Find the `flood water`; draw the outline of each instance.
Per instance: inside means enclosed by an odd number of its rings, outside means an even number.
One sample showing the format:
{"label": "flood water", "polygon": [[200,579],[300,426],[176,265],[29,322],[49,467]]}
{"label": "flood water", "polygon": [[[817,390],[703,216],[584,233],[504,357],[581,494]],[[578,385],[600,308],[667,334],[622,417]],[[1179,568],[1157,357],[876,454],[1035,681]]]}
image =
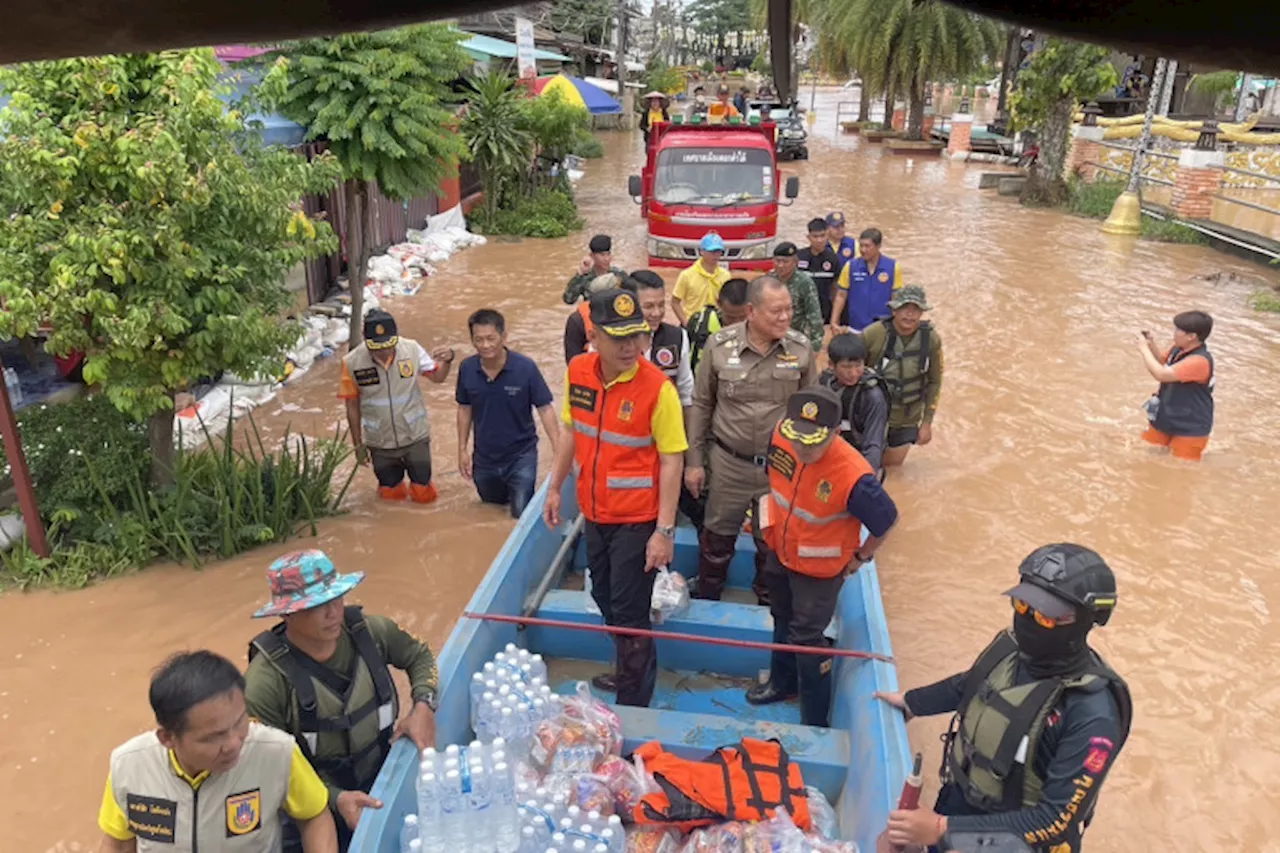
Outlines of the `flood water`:
{"label": "flood water", "polygon": [[[926,285],[946,352],[945,388],[931,446],[917,449],[888,485],[903,512],[878,561],[903,686],[922,684],[965,668],[1011,613],[1000,592],[1013,584],[1020,557],[1046,541],[1075,540],[1100,550],[1119,576],[1120,604],[1110,625],[1093,633],[1094,642],[1132,686],[1136,711],[1132,736],[1106,786],[1088,844],[1091,850],[1280,850],[1271,774],[1280,772],[1277,675],[1280,529],[1270,520],[1280,502],[1280,425],[1274,415],[1280,392],[1280,317],[1255,314],[1244,306],[1252,286],[1274,274],[1204,248],[1160,245],[1104,236],[1095,222],[1025,208],[975,188],[982,166],[892,157],[855,136],[834,136],[836,92],[820,93],[812,160],[787,167],[801,178],[801,198],[781,218],[787,234],[801,243],[806,220],[834,209],[845,210],[853,230],[875,225],[885,233],[884,251],[904,264],[907,281]],[[320,537],[261,550],[199,571],[165,566],[75,593],[8,594],[0,598],[0,800],[10,804],[2,850],[19,853],[96,849],[96,816],[108,754],[115,745],[152,724],[145,689],[152,667],[175,649],[208,647],[243,661],[247,642],[263,625],[248,618],[267,593],[262,570],[275,556],[297,547],[324,547],[342,569],[370,572],[357,597],[369,610],[392,616],[439,647],[512,526],[503,510],[482,506],[456,472],[453,378],[443,386],[429,386],[440,502],[427,509],[378,503],[367,471],[359,475],[345,516],[322,524]],[[469,352],[464,318],[479,306],[497,307],[508,317],[510,345],[537,359],[558,397],[563,374],[561,288],[596,230],[614,234],[616,263],[628,269],[644,266],[644,225],[625,193],[625,175],[639,170],[641,137],[606,133],[607,159],[591,162],[579,194],[587,231],[560,241],[494,242],[459,254],[416,296],[389,302],[404,335]],[[1142,444],[1140,405],[1154,388],[1135,351],[1135,332],[1146,327],[1167,339],[1174,312],[1201,307],[1216,317],[1218,425],[1202,465],[1178,464]],[[287,423],[312,435],[328,434],[341,419],[335,360],[329,359],[258,411],[259,424],[278,437]],[[934,780],[944,719],[913,721],[908,728]],[[1227,271],[1215,285],[1197,277]]]}

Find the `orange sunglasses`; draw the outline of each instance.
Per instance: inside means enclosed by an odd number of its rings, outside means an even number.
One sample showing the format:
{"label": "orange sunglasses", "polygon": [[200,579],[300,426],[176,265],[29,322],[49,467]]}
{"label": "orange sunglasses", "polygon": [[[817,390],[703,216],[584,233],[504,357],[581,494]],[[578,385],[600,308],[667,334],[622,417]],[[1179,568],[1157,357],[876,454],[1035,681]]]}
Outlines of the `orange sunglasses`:
{"label": "orange sunglasses", "polygon": [[1050,617],[1037,610],[1021,599],[1011,598],[1014,610],[1020,615],[1032,614],[1037,624],[1049,630],[1061,625],[1071,624],[1075,622],[1074,616],[1063,618]]}

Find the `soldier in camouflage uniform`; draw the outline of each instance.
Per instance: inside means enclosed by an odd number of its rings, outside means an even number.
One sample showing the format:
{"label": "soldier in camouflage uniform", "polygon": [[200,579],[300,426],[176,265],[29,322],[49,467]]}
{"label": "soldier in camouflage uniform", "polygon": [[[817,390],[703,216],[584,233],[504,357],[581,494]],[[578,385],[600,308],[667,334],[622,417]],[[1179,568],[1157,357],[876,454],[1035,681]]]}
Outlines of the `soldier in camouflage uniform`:
{"label": "soldier in camouflage uniform", "polygon": [[806,336],[814,352],[821,352],[825,329],[816,283],[808,273],[798,269],[798,249],[794,243],[782,242],[774,249],[773,256],[775,267],[774,276],[785,284],[791,295],[793,314],[790,327]]}

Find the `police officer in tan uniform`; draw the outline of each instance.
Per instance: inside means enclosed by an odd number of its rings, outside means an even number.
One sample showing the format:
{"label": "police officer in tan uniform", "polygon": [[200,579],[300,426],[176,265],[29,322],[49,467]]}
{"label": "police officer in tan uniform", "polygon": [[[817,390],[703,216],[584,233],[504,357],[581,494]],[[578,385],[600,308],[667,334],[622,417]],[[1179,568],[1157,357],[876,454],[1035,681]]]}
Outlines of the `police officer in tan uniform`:
{"label": "police officer in tan uniform", "polygon": [[[748,288],[747,320],[722,329],[710,339],[697,372],[688,429],[690,446],[686,463],[685,483],[695,497],[707,488],[706,513],[701,537],[697,597],[718,600],[725,584],[736,541],[753,498],[770,487],[765,463],[772,431],[783,414],[789,397],[800,388],[814,384],[819,372],[808,337],[791,329],[792,311],[791,295],[785,284],[769,274],[752,281]],[[768,593],[760,578],[764,560],[758,551],[753,587],[761,604],[767,603]],[[705,466],[709,460],[711,484]]]}

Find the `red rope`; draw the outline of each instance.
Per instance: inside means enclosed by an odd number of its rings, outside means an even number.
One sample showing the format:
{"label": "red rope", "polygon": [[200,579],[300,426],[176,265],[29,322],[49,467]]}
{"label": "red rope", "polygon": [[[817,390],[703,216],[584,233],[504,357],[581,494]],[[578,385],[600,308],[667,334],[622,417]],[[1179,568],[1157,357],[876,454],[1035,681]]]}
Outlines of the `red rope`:
{"label": "red rope", "polygon": [[734,639],[705,637],[694,634],[572,622],[545,618],[464,612],[462,617],[478,620],[574,630],[625,636],[632,636],[691,642],[719,646],[869,660],[894,663],[893,657],[876,653],[827,647],[818,647]]}

